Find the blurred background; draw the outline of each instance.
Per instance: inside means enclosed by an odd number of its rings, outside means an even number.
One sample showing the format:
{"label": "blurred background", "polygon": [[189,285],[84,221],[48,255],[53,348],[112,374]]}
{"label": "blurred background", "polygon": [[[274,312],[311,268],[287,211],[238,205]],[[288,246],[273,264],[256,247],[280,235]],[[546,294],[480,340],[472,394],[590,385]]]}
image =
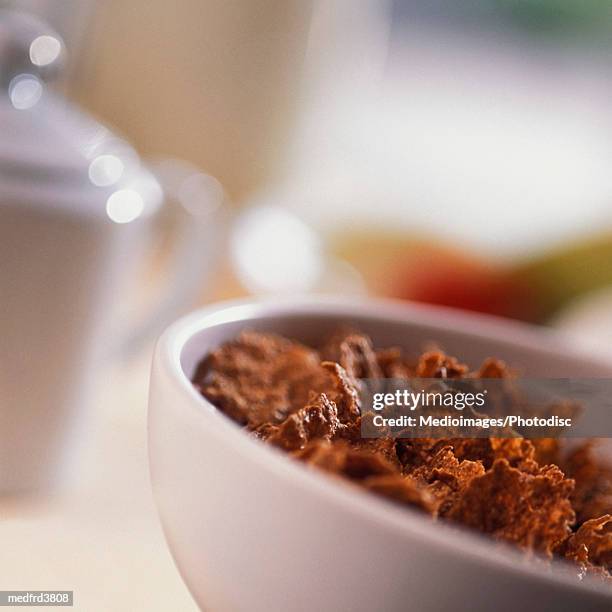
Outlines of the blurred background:
{"label": "blurred background", "polygon": [[238,0],[184,0],[171,12],[164,0],[117,2],[31,0],[6,4],[29,8],[49,20],[65,38],[71,59],[63,86],[67,95],[117,129],[143,153],[173,155],[194,162],[221,182],[238,212],[215,297],[314,290],[368,292],[446,304],[540,322],[582,311],[608,301],[601,291],[612,279],[610,132],[612,8],[599,0],[471,0],[467,2],[398,0],[262,0],[254,4]]}
{"label": "blurred background", "polygon": [[[165,0],[0,0],[0,7],[29,11],[50,23],[63,36],[68,52],[63,76],[51,87],[126,138],[144,157],[177,157],[202,170],[223,188],[227,222],[218,232],[214,266],[196,285],[191,307],[221,298],[311,292],[386,296],[452,306],[559,327],[589,347],[612,355],[612,45],[612,5],[602,0],[307,0],[185,0],[171,5]],[[115,485],[118,472],[126,479],[124,490],[146,491],[137,481],[145,472],[143,407],[137,419],[123,415],[126,402],[107,387],[98,397],[102,422],[95,431],[105,439],[91,459],[91,471],[99,470],[101,455],[125,439],[114,470],[106,469],[103,491]],[[129,369],[117,367],[107,380],[123,380],[135,403],[143,406],[152,333]],[[142,276],[143,297],[165,247],[160,241],[151,267]],[[122,462],[138,450],[133,473]],[[169,570],[160,560],[159,576]]]}
{"label": "blurred background", "polygon": [[51,22],[66,40],[71,60],[62,85],[66,95],[118,130],[144,154],[177,156],[192,162],[220,180],[237,212],[220,281],[213,296],[304,291],[370,292],[451,305],[540,322],[559,316],[570,305],[612,282],[612,190],[610,128],[612,7],[598,0],[471,0],[467,2],[398,0],[262,0],[254,4],[238,0],[184,0],[171,12],[163,0],[120,2],[22,0],[3,4],[30,9]]}

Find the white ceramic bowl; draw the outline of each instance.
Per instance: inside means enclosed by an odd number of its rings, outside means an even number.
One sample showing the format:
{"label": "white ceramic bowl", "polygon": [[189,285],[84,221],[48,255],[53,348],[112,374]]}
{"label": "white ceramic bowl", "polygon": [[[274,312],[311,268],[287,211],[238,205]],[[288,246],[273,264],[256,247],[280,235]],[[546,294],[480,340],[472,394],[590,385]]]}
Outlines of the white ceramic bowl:
{"label": "white ceramic bowl", "polygon": [[503,610],[612,610],[612,589],[587,581],[579,582],[560,568],[553,570],[528,562],[520,554],[459,528],[440,523],[311,470],[247,435],[195,391],[189,380],[198,361],[207,352],[246,328],[270,330],[315,344],[339,323],[351,323],[371,335],[377,346],[400,345],[414,355],[431,339],[474,366],[487,355],[498,356],[536,376],[611,377],[612,366],[575,353],[554,333],[503,320],[455,312],[451,310],[370,300],[365,302],[305,299],[213,305],[176,322],[160,338],[155,354],[150,389],[149,448],[153,489],[168,543],[181,574],[198,604],[207,611],[242,611]]}

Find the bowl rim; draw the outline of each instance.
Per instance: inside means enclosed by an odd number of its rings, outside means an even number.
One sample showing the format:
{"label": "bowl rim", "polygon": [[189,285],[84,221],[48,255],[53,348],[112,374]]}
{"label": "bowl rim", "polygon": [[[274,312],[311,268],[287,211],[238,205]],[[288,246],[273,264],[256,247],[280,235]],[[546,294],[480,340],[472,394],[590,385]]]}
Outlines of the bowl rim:
{"label": "bowl rim", "polygon": [[333,296],[304,296],[296,297],[253,298],[216,302],[182,317],[169,326],[158,339],[155,349],[153,372],[158,368],[166,374],[166,379],[191,408],[194,416],[205,424],[207,431],[250,462],[291,482],[293,486],[305,487],[311,494],[326,498],[325,503],[334,503],[347,512],[357,513],[378,527],[392,530],[397,537],[410,537],[470,558],[476,562],[491,564],[530,581],[544,581],[548,584],[612,598],[612,590],[601,582],[589,577],[579,581],[570,564],[555,562],[549,567],[533,562],[510,545],[495,542],[486,536],[442,521],[434,521],[409,508],[401,507],[341,480],[332,479],[291,459],[284,453],[245,434],[241,427],[222,414],[196,390],[183,368],[182,357],[184,347],[194,335],[222,324],[277,316],[340,315],[363,317],[436,327],[442,330],[460,329],[463,334],[528,350],[560,353],[599,367],[608,367],[612,378],[612,364],[603,359],[594,359],[584,348],[574,345],[571,336],[559,331],[499,317],[439,306],[382,298],[349,298]]}

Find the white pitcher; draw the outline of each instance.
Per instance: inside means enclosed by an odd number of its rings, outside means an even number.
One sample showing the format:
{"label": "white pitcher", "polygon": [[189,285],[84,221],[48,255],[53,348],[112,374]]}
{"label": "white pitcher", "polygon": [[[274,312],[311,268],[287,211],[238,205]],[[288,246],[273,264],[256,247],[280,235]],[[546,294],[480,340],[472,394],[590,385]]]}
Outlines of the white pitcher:
{"label": "white pitcher", "polygon": [[[76,436],[82,441],[88,431],[82,427],[88,385],[104,357],[117,355],[120,348],[150,335],[189,304],[205,282],[214,258],[223,193],[215,180],[185,165],[161,164],[171,171],[173,198],[169,198],[156,174],[143,165],[130,145],[50,91],[42,78],[60,60],[63,52],[59,38],[14,15],[0,12],[0,123],[0,493],[38,490],[54,483],[65,467],[78,462],[70,453]],[[135,287],[142,283],[142,260],[151,250],[153,222],[166,210],[174,216],[175,235],[165,287],[157,289],[158,298],[149,298],[149,312],[130,306]],[[137,320],[126,321],[135,313]]]}

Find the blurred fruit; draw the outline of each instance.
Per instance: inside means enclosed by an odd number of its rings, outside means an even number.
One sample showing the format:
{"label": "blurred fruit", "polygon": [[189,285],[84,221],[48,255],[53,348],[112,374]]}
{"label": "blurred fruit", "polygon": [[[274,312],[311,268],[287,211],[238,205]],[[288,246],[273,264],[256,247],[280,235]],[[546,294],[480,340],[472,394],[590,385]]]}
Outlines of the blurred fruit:
{"label": "blurred fruit", "polygon": [[571,301],[590,292],[612,285],[612,235],[606,234],[581,241],[573,242],[518,264],[512,269],[512,276],[519,279],[532,289],[537,296],[539,304],[539,320],[545,320],[552,316]]}
{"label": "blurred fruit", "polygon": [[523,286],[519,280],[512,277],[506,270],[487,265],[481,262],[465,260],[434,260],[414,270],[403,286],[398,287],[397,297],[412,299],[433,304],[446,305],[468,310],[496,315],[528,320],[536,316],[536,304],[524,297],[528,294],[528,288]]}
{"label": "blurred fruit", "polygon": [[591,290],[612,284],[612,237],[608,236],[545,253],[538,257],[508,265],[486,260],[461,249],[448,246],[439,242],[395,234],[364,232],[337,237],[334,241],[334,253],[354,266],[363,276],[369,291],[375,294],[448,306],[535,322],[545,321],[570,300]]}

